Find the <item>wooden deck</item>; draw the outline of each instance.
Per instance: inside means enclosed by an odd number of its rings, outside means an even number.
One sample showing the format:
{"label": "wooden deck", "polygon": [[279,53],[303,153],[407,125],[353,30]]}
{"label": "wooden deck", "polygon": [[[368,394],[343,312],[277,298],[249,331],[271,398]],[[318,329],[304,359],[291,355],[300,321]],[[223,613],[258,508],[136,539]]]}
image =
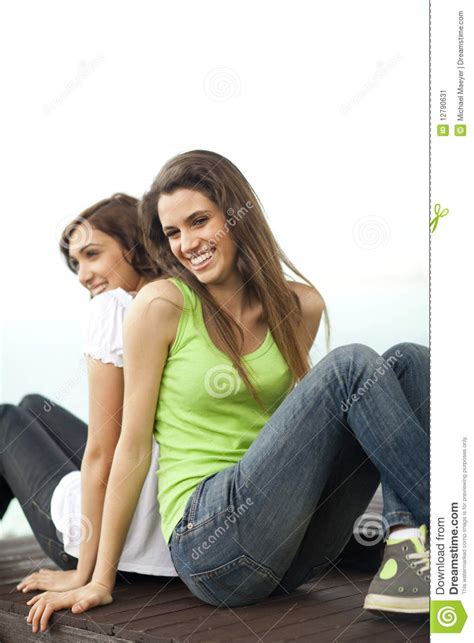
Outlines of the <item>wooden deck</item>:
{"label": "wooden deck", "polygon": [[[416,617],[397,619],[369,613],[363,610],[363,601],[372,576],[365,561],[366,571],[350,566],[350,556],[340,562],[320,579],[305,585],[289,596],[271,598],[257,605],[239,608],[214,608],[196,599],[179,579],[165,579],[129,574],[118,582],[111,605],[94,609],[82,615],[74,615],[69,611],[58,612],[53,618],[51,626],[47,633],[33,635],[25,619],[29,609],[25,603],[32,594],[21,594],[14,589],[17,582],[27,574],[42,566],[54,566],[44,555],[32,538],[0,541],[0,643],[20,643],[32,641],[62,641],[76,643],[84,641],[147,642],[226,642],[243,643],[258,641],[317,641],[321,643],[331,642],[362,641],[391,643],[397,641],[429,641],[428,619]],[[372,565],[377,565],[372,552]]]}

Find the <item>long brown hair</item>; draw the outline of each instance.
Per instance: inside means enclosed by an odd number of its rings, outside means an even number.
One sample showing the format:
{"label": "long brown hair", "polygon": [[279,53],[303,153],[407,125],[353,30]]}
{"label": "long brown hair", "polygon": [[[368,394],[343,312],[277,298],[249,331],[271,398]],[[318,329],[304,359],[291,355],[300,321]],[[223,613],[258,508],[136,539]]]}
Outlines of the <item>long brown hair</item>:
{"label": "long brown hair", "polygon": [[162,276],[162,271],[158,264],[152,260],[144,245],[138,217],[138,199],[122,193],[116,193],[109,197],[101,200],[88,208],[71,220],[62,233],[59,244],[60,250],[64,257],[68,266],[73,272],[77,272],[70,256],[71,237],[73,233],[79,226],[92,227],[114,238],[123,248],[125,260],[132,266],[137,273],[150,279],[155,279]]}
{"label": "long brown hair", "polygon": [[[207,288],[188,270],[181,264],[171,251],[169,241],[162,230],[157,207],[160,195],[171,194],[182,187],[202,193],[221,209],[226,217],[225,232],[231,235],[238,248],[236,267],[242,278],[247,295],[261,302],[270,331],[291,372],[294,384],[303,378],[311,366],[300,330],[302,314],[299,298],[289,287],[282,268],[282,263],[302,280],[314,288],[313,284],[300,273],[283,252],[272,234],[259,199],[249,183],[236,166],[223,156],[210,151],[196,150],[178,155],[167,162],[161,170],[139,205],[139,217],[143,232],[145,244],[149,253],[162,268],[167,277],[178,277],[194,290],[201,300],[206,311],[214,321],[217,335],[228,356],[254,398],[258,401],[258,397],[243,364],[236,338],[236,330],[243,344],[243,333],[231,316],[218,305]],[[329,320],[325,304],[326,346],[329,350]]]}

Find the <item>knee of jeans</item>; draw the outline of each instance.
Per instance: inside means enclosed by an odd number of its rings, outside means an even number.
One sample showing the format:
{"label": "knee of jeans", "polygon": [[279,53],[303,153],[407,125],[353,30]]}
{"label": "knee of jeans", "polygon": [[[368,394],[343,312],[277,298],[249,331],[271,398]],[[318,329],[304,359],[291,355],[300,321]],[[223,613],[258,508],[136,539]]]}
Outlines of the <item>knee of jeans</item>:
{"label": "knee of jeans", "polygon": [[19,404],[20,408],[31,410],[37,412],[45,410],[45,405],[48,402],[44,396],[36,393],[31,393],[33,394],[28,394],[23,397]]}
{"label": "knee of jeans", "polygon": [[353,363],[359,365],[372,364],[379,356],[377,352],[369,346],[359,343],[354,343],[337,347],[332,351],[333,357],[337,360],[338,364],[345,363],[349,365]]}
{"label": "knee of jeans", "polygon": [[396,344],[383,353],[384,360],[398,360],[398,359],[406,361],[407,359],[416,361],[421,360],[429,362],[429,348],[423,345],[411,342],[401,342]]}
{"label": "knee of jeans", "polygon": [[0,405],[0,418],[3,419],[10,416],[15,413],[17,408],[14,404],[5,403]]}

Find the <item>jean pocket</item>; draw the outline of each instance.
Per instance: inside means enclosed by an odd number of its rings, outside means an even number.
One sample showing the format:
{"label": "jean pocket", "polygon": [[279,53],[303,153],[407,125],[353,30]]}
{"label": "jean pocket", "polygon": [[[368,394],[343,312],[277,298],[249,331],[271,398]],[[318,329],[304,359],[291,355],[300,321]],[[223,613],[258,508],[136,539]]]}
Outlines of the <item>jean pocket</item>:
{"label": "jean pocket", "polygon": [[247,555],[241,555],[227,563],[208,571],[190,575],[189,579],[196,591],[192,592],[206,602],[217,606],[234,607],[253,604],[268,597],[279,584],[279,580],[270,569],[259,564]]}
{"label": "jean pocket", "polygon": [[203,479],[194,490],[191,495],[187,501],[182,517],[173,530],[173,534],[179,537],[180,536],[187,532],[192,525],[192,521],[194,517],[195,512],[197,503],[199,499],[202,487],[206,479]]}
{"label": "jean pocket", "polygon": [[177,524],[173,532],[178,539],[182,536],[207,523],[223,513],[229,511],[229,507],[225,507],[224,509],[210,510],[203,509],[199,504],[203,490],[204,485],[211,479],[215,477],[218,473],[214,473],[204,479],[200,482],[192,493],[187,502],[181,519]]}

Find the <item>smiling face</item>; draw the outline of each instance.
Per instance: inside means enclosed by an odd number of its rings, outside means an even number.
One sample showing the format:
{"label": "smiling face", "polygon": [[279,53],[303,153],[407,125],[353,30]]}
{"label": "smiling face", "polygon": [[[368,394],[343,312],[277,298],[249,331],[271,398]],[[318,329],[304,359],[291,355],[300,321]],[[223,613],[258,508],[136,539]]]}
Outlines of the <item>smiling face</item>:
{"label": "smiling face", "polygon": [[236,265],[237,248],[228,230],[224,213],[217,205],[200,192],[188,189],[179,189],[171,194],[161,195],[158,202],[158,209],[159,217],[163,230],[169,241],[171,252],[186,269],[193,273],[202,284],[220,284],[237,275]]}
{"label": "smiling face", "polygon": [[81,223],[71,234],[69,238],[69,262],[71,266],[78,275],[80,283],[91,292],[93,297],[107,290],[112,290],[119,287],[129,292],[133,292],[137,290],[141,277],[125,258],[123,247],[111,236],[90,226],[85,227]]}

